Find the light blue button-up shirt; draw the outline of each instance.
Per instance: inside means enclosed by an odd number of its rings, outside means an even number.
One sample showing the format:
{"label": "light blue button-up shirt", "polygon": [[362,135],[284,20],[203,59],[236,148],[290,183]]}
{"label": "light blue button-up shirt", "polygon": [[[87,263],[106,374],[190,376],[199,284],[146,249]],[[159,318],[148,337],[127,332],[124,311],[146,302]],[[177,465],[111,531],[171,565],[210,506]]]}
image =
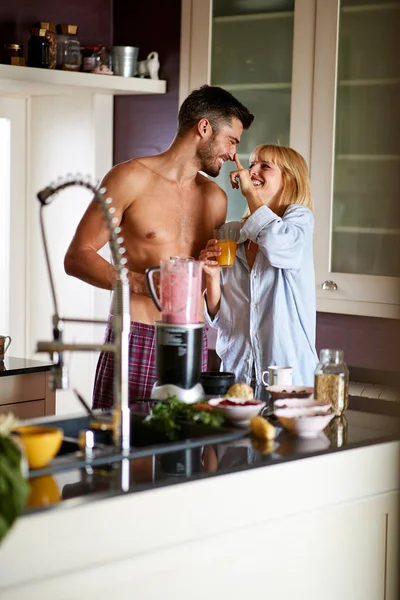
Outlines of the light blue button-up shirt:
{"label": "light blue button-up shirt", "polygon": [[[311,210],[301,205],[290,205],[281,218],[266,206],[259,207],[245,222],[232,222],[224,224],[221,229],[234,229],[237,233],[238,245],[234,267],[221,269],[221,285],[222,291],[220,309],[212,320],[205,305],[205,319],[209,326],[217,329],[216,351],[222,361],[221,370],[234,372],[237,381],[251,383],[253,364],[257,383],[261,383],[262,372],[270,365],[293,366],[293,385],[313,385],[317,356],[315,347],[316,308],[313,254],[313,234],[314,218]],[[259,247],[252,269],[248,265],[245,250],[247,239],[257,243]]]}

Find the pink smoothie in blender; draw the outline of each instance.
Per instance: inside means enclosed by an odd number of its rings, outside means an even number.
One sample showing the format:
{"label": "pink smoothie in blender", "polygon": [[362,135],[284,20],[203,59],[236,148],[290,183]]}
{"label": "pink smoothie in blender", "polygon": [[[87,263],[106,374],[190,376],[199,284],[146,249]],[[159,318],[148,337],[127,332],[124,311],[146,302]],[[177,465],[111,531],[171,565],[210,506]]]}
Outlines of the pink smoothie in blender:
{"label": "pink smoothie in blender", "polygon": [[[203,262],[190,259],[176,257],[169,260],[160,262],[160,268],[156,267],[148,270],[151,271],[148,281],[151,294],[159,309],[162,313],[162,322],[174,324],[193,324],[199,322],[199,315],[201,296],[202,272]],[[160,270],[160,283],[161,303],[156,302],[156,296],[154,288],[153,276],[153,272]]]}

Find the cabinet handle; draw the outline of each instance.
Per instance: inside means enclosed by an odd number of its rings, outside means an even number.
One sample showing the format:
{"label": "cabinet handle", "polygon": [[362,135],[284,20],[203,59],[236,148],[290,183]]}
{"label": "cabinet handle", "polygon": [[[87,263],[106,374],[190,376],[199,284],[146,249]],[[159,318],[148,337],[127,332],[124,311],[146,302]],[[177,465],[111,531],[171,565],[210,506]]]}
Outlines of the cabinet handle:
{"label": "cabinet handle", "polygon": [[334,291],[338,290],[338,286],[337,285],[334,281],[328,280],[327,280],[322,283],[321,288],[323,290],[329,290]]}

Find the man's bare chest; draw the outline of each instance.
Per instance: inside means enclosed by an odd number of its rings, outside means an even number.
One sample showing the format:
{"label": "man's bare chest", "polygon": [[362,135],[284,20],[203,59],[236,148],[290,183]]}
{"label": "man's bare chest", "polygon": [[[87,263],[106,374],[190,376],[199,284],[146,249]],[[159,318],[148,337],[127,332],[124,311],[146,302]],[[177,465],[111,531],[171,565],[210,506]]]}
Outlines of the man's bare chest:
{"label": "man's bare chest", "polygon": [[194,194],[189,198],[182,198],[181,196],[168,194],[163,196],[150,194],[145,197],[135,201],[125,214],[122,223],[124,230],[137,239],[150,240],[161,242],[180,241],[184,243],[191,243],[195,240],[202,240],[212,233],[213,224],[211,211],[207,209],[207,204],[201,194]]}

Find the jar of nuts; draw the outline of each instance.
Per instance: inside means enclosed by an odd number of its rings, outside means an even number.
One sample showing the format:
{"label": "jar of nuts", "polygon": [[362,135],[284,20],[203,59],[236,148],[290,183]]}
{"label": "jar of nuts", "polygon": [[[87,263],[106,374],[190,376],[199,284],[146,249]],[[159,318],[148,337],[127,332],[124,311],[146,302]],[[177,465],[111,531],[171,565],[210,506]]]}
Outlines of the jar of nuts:
{"label": "jar of nuts", "polygon": [[344,360],[344,354],[342,350],[332,349],[322,349],[320,352],[320,361],[317,366],[315,371],[314,388],[314,396],[316,400],[331,403],[332,409],[336,416],[340,416],[348,407],[348,391],[349,373],[348,368]]}

